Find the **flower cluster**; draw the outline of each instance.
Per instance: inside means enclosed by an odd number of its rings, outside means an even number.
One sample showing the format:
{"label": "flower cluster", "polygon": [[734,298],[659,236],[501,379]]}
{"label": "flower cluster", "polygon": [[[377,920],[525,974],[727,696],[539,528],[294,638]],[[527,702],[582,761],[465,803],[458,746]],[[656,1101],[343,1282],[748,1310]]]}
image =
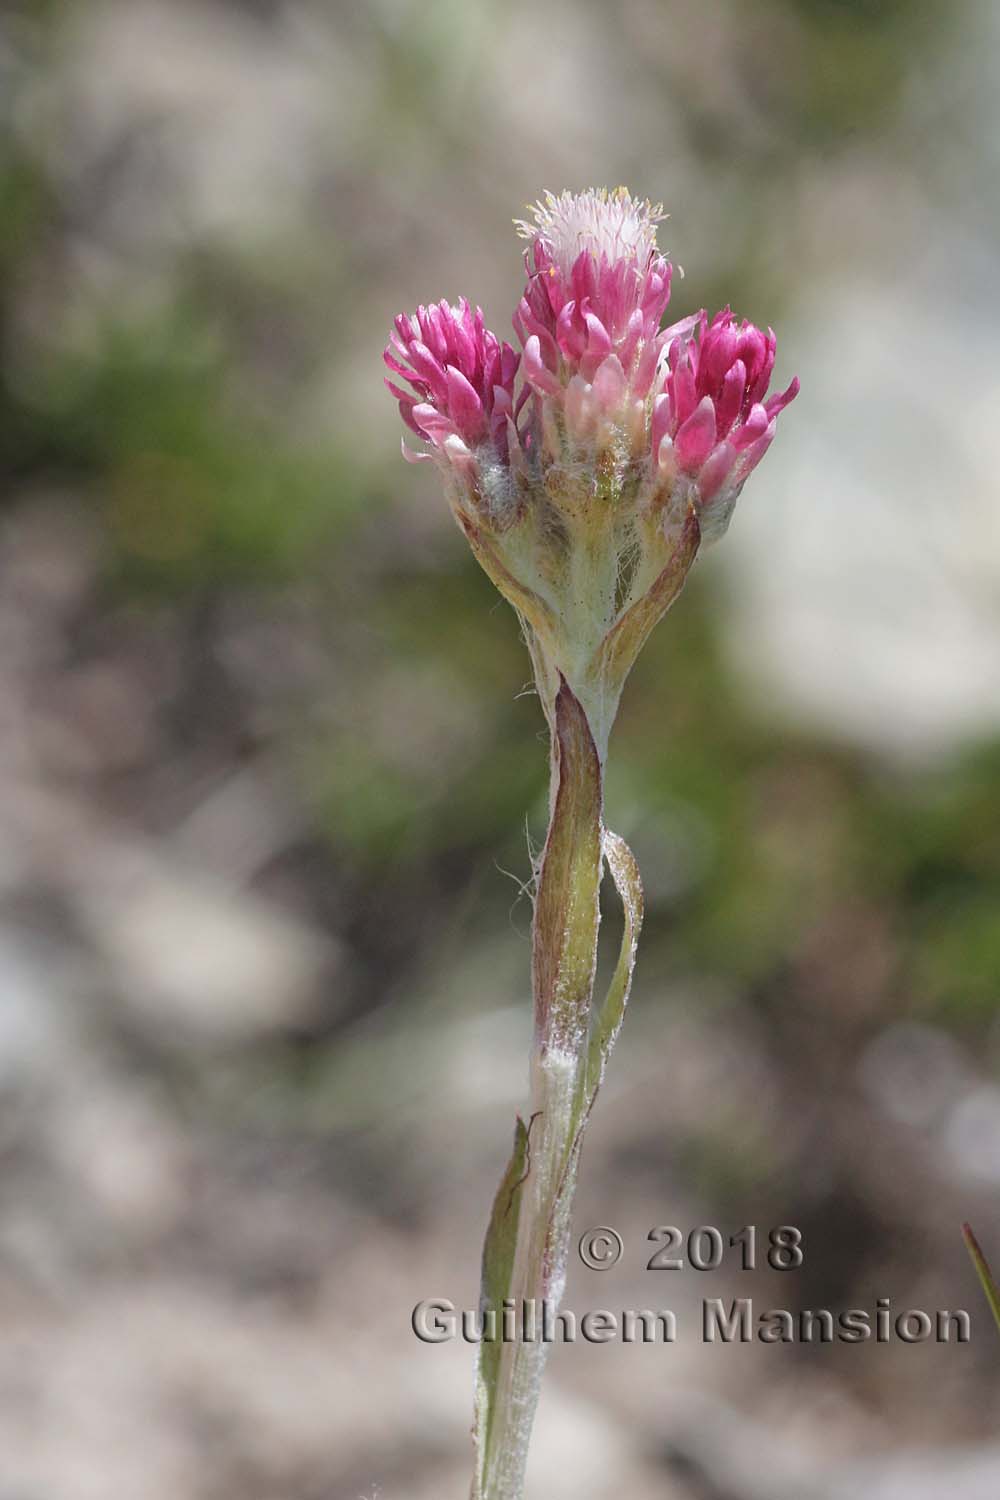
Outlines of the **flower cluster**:
{"label": "flower cluster", "polygon": [[670,295],[672,267],[656,250],[655,225],[663,215],[658,207],[636,204],[627,193],[573,195],[565,193],[534,206],[535,224],[519,221],[519,231],[530,242],[525,258],[528,282],[513,322],[524,349],[525,377],[534,394],[560,402],[569,436],[579,442],[595,438],[600,423],[622,415],[636,442],[641,441],[643,406],[651,388],[668,331],[659,329]]}
{"label": "flower cluster", "polygon": [[671,474],[677,471],[695,481],[692,496],[699,509],[703,536],[723,530],[743,482],[764,455],[774,436],[777,416],[799,391],[798,378],[793,379],[785,391],[764,401],[774,367],[776,340],[771,328],[766,334],[745,319],[739,324],[727,306],[708,323],[703,311],[691,336],[676,335],[670,343],[658,394],[653,398],[650,428],[651,455],[660,472]]}
{"label": "flower cluster", "polygon": [[[429,308],[421,306],[413,317],[399,315],[383,357],[388,368],[411,384],[414,394],[404,390],[387,378],[386,385],[399,402],[400,413],[407,427],[456,459],[490,440],[502,463],[508,458],[507,424],[513,417],[513,389],[520,356],[485,327],[481,308],[472,309],[464,297],[456,307],[444,301]],[[430,455],[413,453],[404,447],[404,454],[413,461]]]}
{"label": "flower cluster", "polygon": [[481,310],[445,302],[399,318],[384,358],[394,378],[386,381],[409,428],[431,446],[406,458],[434,458],[443,472],[450,504],[483,565],[518,610],[526,625],[544,703],[562,675],[608,728],[626,674],[651,625],[675,595],[700,543],[722,535],[744,482],[773,440],[777,416],[798,392],[798,381],[768,399],[776,338],[724,309],[709,322],[703,311],[663,328],[673,270],[655,243],[662,209],[621,190],[547,195],[517,227],[525,241],[527,282],[513,320],[524,359],[485,327]]}

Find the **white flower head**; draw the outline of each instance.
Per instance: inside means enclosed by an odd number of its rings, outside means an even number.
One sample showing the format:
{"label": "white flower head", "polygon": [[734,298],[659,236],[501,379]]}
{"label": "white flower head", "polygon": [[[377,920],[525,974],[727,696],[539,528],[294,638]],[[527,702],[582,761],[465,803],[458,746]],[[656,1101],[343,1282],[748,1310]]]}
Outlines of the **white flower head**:
{"label": "white flower head", "polygon": [[582,251],[588,250],[598,262],[605,256],[609,262],[625,259],[644,266],[656,249],[656,225],[666,217],[662,205],[634,198],[625,186],[614,189],[589,189],[577,195],[567,190],[557,195],[547,191],[541,200],[528,207],[534,221],[514,220],[520,237],[531,241],[542,240],[566,277],[572,267]]}

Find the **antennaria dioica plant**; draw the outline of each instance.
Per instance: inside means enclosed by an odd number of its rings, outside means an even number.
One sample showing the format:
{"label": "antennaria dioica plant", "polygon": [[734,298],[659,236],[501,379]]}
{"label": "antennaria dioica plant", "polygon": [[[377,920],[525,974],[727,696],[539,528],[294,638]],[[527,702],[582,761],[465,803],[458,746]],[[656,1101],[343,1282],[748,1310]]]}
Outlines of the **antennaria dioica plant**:
{"label": "antennaria dioica plant", "polygon": [[[550,736],[549,828],[537,870],[532,933],[534,1020],[528,1109],[516,1122],[512,1154],[494,1200],[483,1253],[481,1309],[498,1317],[505,1300],[557,1310],[564,1288],[572,1205],[583,1134],[626,1008],[642,917],[639,869],[627,845],[604,823],[603,788],[609,737],[625,680],[648,635],[676,598],[701,546],[723,535],[742,486],[774,438],[777,415],[797,395],[798,381],[768,399],[776,339],[723,308],[710,322],[703,311],[663,328],[673,270],[655,243],[661,210],[621,189],[547,195],[517,227],[526,242],[527,285],[513,319],[522,355],[486,329],[480,309],[444,302],[398,317],[385,357],[404,423],[430,446],[405,458],[436,463],[452,510],[477,559],[520,618]],[[478,1349],[473,1500],[520,1500],[546,1348],[545,1341],[484,1339]],[[622,943],[608,992],[594,999],[601,879],[606,865],[625,909]]]}

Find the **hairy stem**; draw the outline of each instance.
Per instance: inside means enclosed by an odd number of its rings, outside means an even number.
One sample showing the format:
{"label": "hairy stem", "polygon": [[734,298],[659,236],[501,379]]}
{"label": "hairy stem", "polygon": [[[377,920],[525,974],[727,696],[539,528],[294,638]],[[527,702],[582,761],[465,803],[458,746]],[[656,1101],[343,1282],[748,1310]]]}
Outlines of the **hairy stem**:
{"label": "hairy stem", "polygon": [[[602,768],[584,711],[564,681],[556,696],[553,711],[551,820],[541,865],[533,925],[533,980],[535,1015],[529,1124],[519,1126],[514,1155],[495,1202],[484,1255],[482,1307],[498,1317],[513,1302],[517,1339],[482,1345],[477,1388],[477,1465],[472,1500],[521,1500],[529,1441],[547,1348],[541,1337],[543,1310],[554,1316],[564,1290],[571,1212],[583,1124],[590,1102],[591,1011],[599,919],[599,889],[603,865]],[[535,1337],[524,1337],[524,1318],[536,1320]]]}
{"label": "hairy stem", "polygon": [[[530,1138],[528,1172],[509,1292],[515,1311],[517,1339],[503,1345],[481,1490],[472,1490],[477,1500],[521,1500],[530,1438],[548,1346],[542,1339],[543,1317],[556,1314],[563,1294],[579,1145],[573,1121],[573,1101],[579,1085],[576,1069],[538,1065],[532,1092],[534,1120]],[[524,1339],[522,1317],[534,1325]]]}

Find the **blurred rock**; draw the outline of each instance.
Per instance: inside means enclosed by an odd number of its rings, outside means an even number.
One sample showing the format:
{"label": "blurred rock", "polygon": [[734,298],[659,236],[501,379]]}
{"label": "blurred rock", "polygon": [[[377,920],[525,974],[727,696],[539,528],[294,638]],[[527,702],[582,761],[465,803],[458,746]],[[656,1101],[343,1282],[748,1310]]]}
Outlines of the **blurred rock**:
{"label": "blurred rock", "polygon": [[79,915],[86,933],[117,976],[120,997],[155,1031],[169,1038],[175,1031],[219,1043],[254,1037],[267,1030],[306,1024],[332,995],[321,994],[321,982],[332,980],[334,951],[329,941],[251,896],[208,878],[203,871],[154,859],[135,850],[124,850],[106,863],[80,892]]}

